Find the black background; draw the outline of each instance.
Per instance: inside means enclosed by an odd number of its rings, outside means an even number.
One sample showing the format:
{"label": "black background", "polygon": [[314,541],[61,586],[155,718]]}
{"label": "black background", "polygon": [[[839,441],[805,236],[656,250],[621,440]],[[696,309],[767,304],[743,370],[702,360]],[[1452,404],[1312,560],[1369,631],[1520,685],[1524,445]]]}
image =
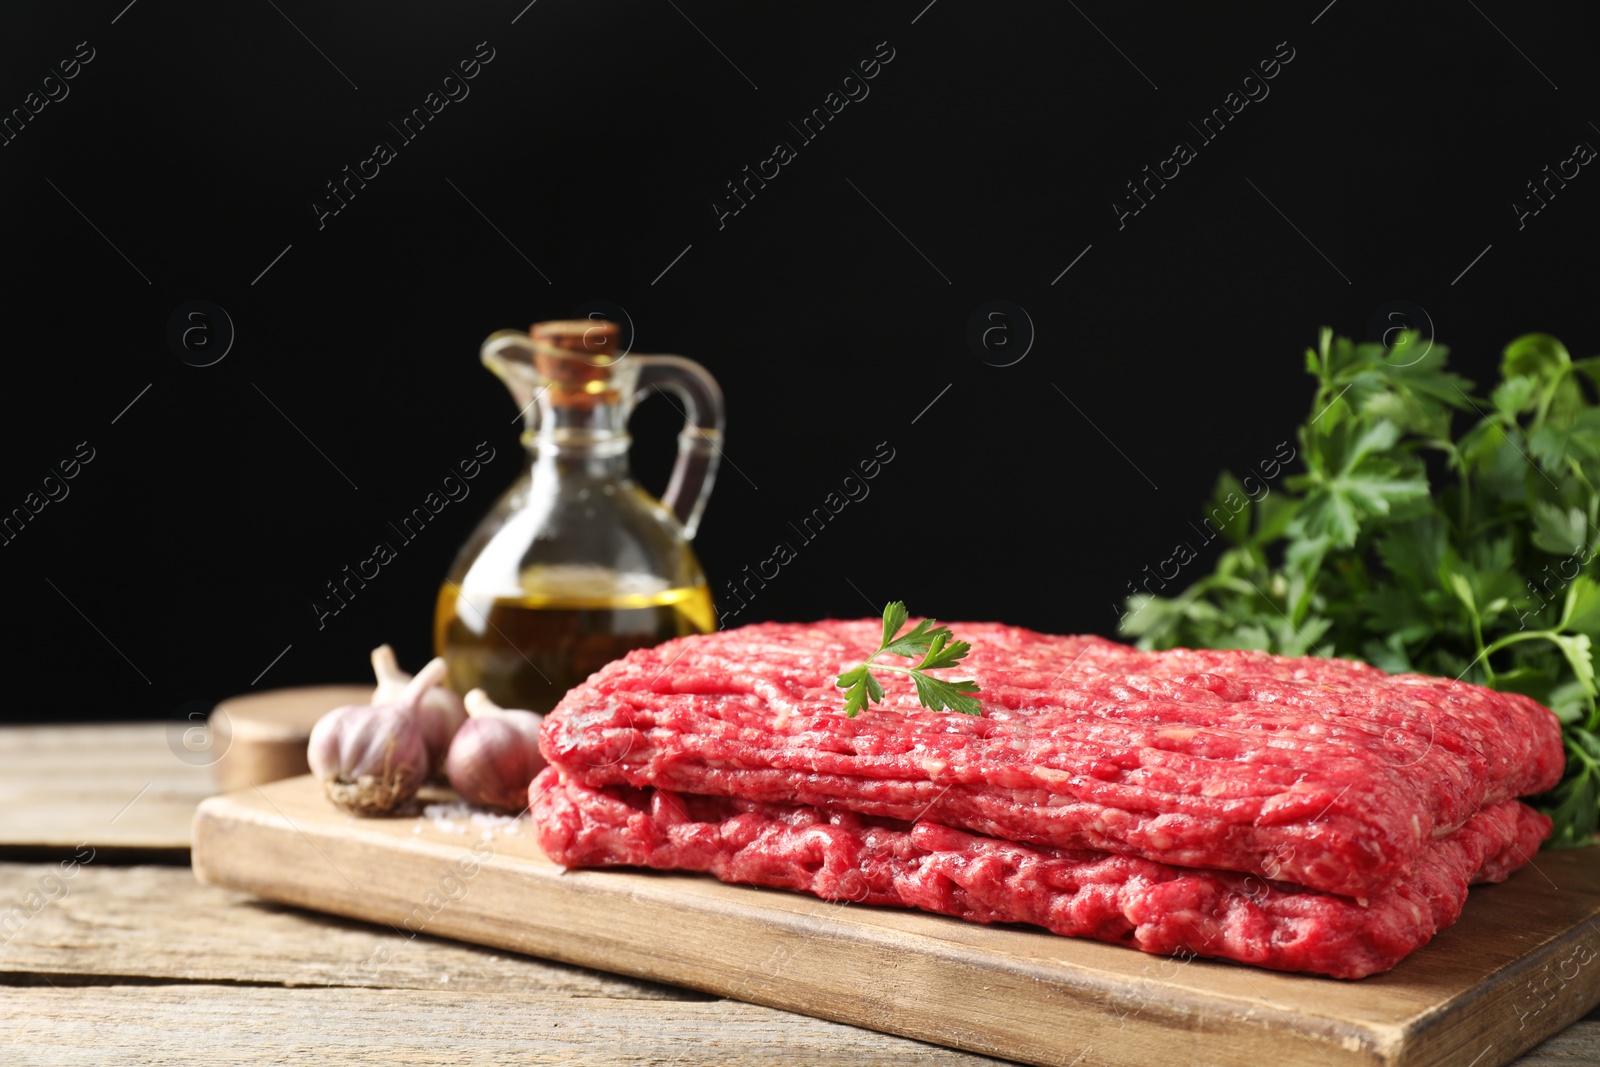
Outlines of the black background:
{"label": "black background", "polygon": [[[389,640],[412,670],[427,656],[434,591],[458,545],[521,465],[513,403],[476,359],[483,337],[606,299],[628,309],[641,351],[683,352],[712,370],[728,399],[727,455],[696,547],[717,590],[786,539],[800,552],[736,620],[864,615],[892,597],[945,619],[1000,619],[1051,631],[1112,632],[1126,586],[1184,537],[1219,469],[1249,470],[1291,437],[1312,395],[1301,354],[1322,324],[1362,337],[1390,301],[1423,308],[1458,369],[1483,382],[1507,340],[1530,329],[1556,333],[1579,356],[1600,350],[1592,307],[1600,177],[1586,169],[1520,230],[1510,201],[1580,141],[1600,145],[1591,7],[1562,3],[1125,5],[961,3],[742,5],[683,1],[316,5],[295,1],[9,5],[0,19],[0,107],[10,112],[85,40],[95,56],[0,154],[6,350],[0,511],[16,507],[84,440],[95,459],[0,552],[6,583],[7,719],[166,718],[186,703],[282,685],[365,680],[367,650]],[[321,631],[310,601],[485,439],[498,451],[481,478]],[[225,307],[238,334],[225,360],[203,369],[181,361],[165,340],[173,309],[198,298]],[[1026,308],[1037,338],[1020,363],[992,367],[968,346],[968,317],[994,298]],[[814,541],[801,546],[790,529],[885,440],[896,458]],[[482,42],[495,57],[409,145],[390,129]],[[655,490],[665,484],[677,416],[655,400],[634,419],[636,472]],[[883,42],[894,56],[811,144],[790,129]],[[1291,48],[1294,57],[1209,145],[1190,129],[1264,60]],[[1184,139],[1199,156],[1120,229],[1112,201]],[[320,228],[310,202],[383,140],[398,157]],[[720,228],[712,202],[784,140],[798,157]]]}

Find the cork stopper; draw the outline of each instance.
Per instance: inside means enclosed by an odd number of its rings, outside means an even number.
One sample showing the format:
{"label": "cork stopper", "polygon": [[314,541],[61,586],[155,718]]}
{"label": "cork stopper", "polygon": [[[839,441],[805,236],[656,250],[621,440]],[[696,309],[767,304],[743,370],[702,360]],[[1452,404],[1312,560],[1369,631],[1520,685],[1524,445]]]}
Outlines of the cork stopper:
{"label": "cork stopper", "polygon": [[576,319],[536,323],[529,329],[535,347],[534,366],[549,385],[548,396],[551,405],[572,408],[591,408],[601,403],[613,403],[620,397],[610,381],[621,333],[618,323],[600,319]]}
{"label": "cork stopper", "polygon": [[596,357],[615,357],[620,336],[620,327],[617,323],[602,319],[553,320],[534,324],[530,330],[533,340],[565,351],[587,356],[600,362],[610,362]]}

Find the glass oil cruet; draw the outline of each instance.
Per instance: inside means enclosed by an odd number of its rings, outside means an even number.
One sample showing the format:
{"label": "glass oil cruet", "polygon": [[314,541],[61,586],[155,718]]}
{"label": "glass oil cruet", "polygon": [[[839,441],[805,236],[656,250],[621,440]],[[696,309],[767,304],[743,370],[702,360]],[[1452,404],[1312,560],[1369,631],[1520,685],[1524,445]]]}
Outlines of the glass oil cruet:
{"label": "glass oil cruet", "polygon": [[[635,648],[694,632],[710,632],[716,624],[710,589],[690,544],[713,483],[724,416],[720,388],[700,365],[678,356],[618,353],[620,328],[612,321],[591,319],[538,323],[529,331],[495,332],[482,346],[481,359],[507,386],[524,413],[527,466],[463,545],[440,590],[435,617],[435,650],[448,661],[451,686],[460,694],[479,686],[499,705],[547,712],[571,687],[608,662]],[[676,396],[687,416],[674,469],[662,501],[655,500],[632,479],[629,466],[628,420],[637,402],[656,390]]]}

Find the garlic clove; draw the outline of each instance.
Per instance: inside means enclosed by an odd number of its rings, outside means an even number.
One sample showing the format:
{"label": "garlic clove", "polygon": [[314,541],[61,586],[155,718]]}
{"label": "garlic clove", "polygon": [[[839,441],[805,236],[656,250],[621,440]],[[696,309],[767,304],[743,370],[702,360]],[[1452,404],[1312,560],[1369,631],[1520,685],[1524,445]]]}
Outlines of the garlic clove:
{"label": "garlic clove", "polygon": [[[441,774],[452,737],[467,717],[461,698],[442,684],[449,670],[442,659],[436,657],[423,670],[433,668],[435,672],[430,683],[422,687],[415,697],[420,700],[416,712],[430,758],[430,771],[435,775]],[[398,702],[413,703],[413,698],[406,695],[417,679],[400,669],[392,646],[385,644],[371,651],[371,661],[377,684],[373,692],[372,705],[382,705]]]}
{"label": "garlic clove", "polygon": [[409,679],[401,692],[397,702],[408,706],[417,707],[426,702],[426,698],[431,695],[434,689],[442,684],[448,672],[447,663],[440,657],[434,657],[414,676]]}
{"label": "garlic clove", "polygon": [[470,716],[453,739],[444,767],[451,784],[468,803],[517,812],[527,809],[529,785],[546,763],[539,749],[539,733],[544,717],[526,710],[503,709],[494,704],[481,689],[474,689],[463,699]]}
{"label": "garlic clove", "polygon": [[403,671],[398,665],[397,658],[392,646],[385,644],[373,650],[369,656],[377,683],[370,702],[374,706],[392,703],[398,699],[413,676]]}
{"label": "garlic clove", "polygon": [[391,704],[379,707],[358,705],[339,707],[323,716],[314,726],[308,746],[308,763],[330,800],[343,809],[365,816],[385,814],[416,794],[426,776],[429,764],[427,750],[415,717],[400,705]]}
{"label": "garlic clove", "polygon": [[499,713],[505,710],[493,702],[482,688],[474,688],[465,695],[463,701],[468,717],[488,716]]}

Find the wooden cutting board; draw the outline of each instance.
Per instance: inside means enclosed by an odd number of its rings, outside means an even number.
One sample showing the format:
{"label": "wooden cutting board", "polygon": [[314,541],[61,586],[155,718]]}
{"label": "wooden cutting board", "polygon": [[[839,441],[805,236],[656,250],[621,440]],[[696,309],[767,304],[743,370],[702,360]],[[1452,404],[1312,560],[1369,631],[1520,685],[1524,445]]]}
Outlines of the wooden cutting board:
{"label": "wooden cutting board", "polygon": [[528,822],[443,815],[356,819],[334,809],[307,776],[205,800],[195,816],[193,862],[199,879],[287,903],[389,925],[399,933],[443,936],[704,990],[720,995],[1034,1064],[1115,1065],[1498,1067],[1580,1017],[1600,1000],[1600,850],[1544,854],[1504,885],[1474,888],[1462,920],[1388,974],[1347,982],[1200,960],[1184,962],[1019,927],[988,927],[906,910],[831,903],[782,891],[728,885],[687,873],[563,870],[546,860],[530,837]]}

